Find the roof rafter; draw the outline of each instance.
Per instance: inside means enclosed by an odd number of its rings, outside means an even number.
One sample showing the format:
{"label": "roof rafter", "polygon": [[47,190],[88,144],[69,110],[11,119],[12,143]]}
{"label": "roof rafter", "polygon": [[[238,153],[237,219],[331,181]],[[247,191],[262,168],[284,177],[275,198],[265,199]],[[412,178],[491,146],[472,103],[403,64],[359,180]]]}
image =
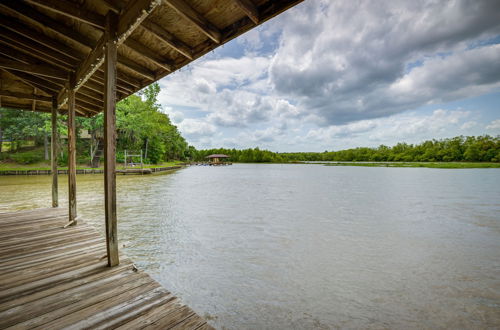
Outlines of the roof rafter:
{"label": "roof rafter", "polygon": [[135,52],[147,58],[154,63],[165,70],[169,71],[169,72],[173,71],[172,62],[163,59],[154,52],[137,41],[129,38],[123,44]]}
{"label": "roof rafter", "polygon": [[0,96],[18,98],[23,99],[40,101],[47,102],[52,102],[52,97],[48,96],[38,95],[36,93],[32,94],[25,93],[13,92],[6,90],[0,90]]}
{"label": "roof rafter", "polygon": [[123,13],[120,15],[117,27],[116,40],[118,45],[124,42],[128,37],[149,15],[152,11],[162,3],[162,0],[137,0],[135,1],[129,1],[126,8],[123,9]]}
{"label": "roof rafter", "polygon": [[81,91],[83,89],[81,89],[77,92],[76,93],[76,98],[84,101],[97,107],[103,107],[103,101],[101,100],[97,100],[89,96]]}
{"label": "roof rafter", "polygon": [[17,77],[30,86],[35,87],[47,93],[52,95],[55,93],[57,93],[60,88],[56,85],[49,81],[29,74],[22,72],[12,70],[4,69],[4,70],[12,75]]}
{"label": "roof rafter", "polygon": [[[79,33],[63,24],[35,10],[31,7],[15,0],[6,0],[0,4],[1,7],[13,12],[39,24],[40,24],[54,32],[87,48],[92,49],[96,46],[96,42],[84,35]],[[137,89],[141,84],[125,74],[119,73],[118,76],[118,81],[132,86]],[[99,70],[103,75],[102,70]]]}
{"label": "roof rafter", "polygon": [[0,58],[0,68],[7,69],[40,75],[46,77],[58,79],[62,80],[66,80],[68,76],[68,72],[54,68],[45,65],[35,64],[27,64],[16,61],[3,58]]}
{"label": "roof rafter", "polygon": [[221,43],[221,32],[204,17],[183,0],[163,0],[167,4],[178,13],[187,20],[194,24],[201,32],[216,43],[219,44]]}
{"label": "roof rafter", "polygon": [[60,0],[25,0],[34,5],[42,7],[46,9],[71,18],[90,25],[103,30],[105,25],[104,17],[100,15],[81,7],[75,3],[71,3],[66,1]]}
{"label": "roof rafter", "polygon": [[144,29],[155,35],[159,39],[181,54],[190,59],[193,59],[192,49],[174,36],[174,35],[167,31],[163,28],[149,19],[145,19],[140,27]]}
{"label": "roof rafter", "polygon": [[[118,44],[122,44],[135,29],[157,6],[161,4],[161,0],[138,0],[136,1],[130,1],[125,9],[123,9],[123,13],[118,17],[117,28],[117,33],[115,41]],[[76,89],[78,90],[102,64],[104,60],[104,44],[105,36],[104,34],[81,65],[75,75]],[[67,99],[65,91],[61,91],[59,94],[58,101],[59,107],[66,103]],[[124,65],[135,71],[133,67],[126,64],[127,60],[122,65]],[[142,66],[140,71],[143,71]]]}
{"label": "roof rafter", "polygon": [[118,64],[128,68],[133,71],[140,75],[149,81],[153,81],[156,77],[155,73],[144,67],[125,57],[120,56],[120,53],[118,56]]}
{"label": "roof rafter", "polygon": [[92,112],[97,113],[100,111],[100,108],[97,106],[91,103],[89,103],[85,101],[80,98],[77,98],[75,95],[75,103],[85,109]]}
{"label": "roof rafter", "polygon": [[259,24],[259,14],[257,6],[250,0],[233,0],[240,9],[245,12],[245,13],[255,24]]}
{"label": "roof rafter", "polygon": [[42,61],[64,69],[71,69],[72,65],[67,62],[76,63],[77,62],[40,44],[35,44],[31,42],[28,39],[5,30],[0,27],[0,43],[1,43],[15,50],[21,55],[28,55]]}
{"label": "roof rafter", "polygon": [[0,15],[0,26],[4,27],[4,28],[23,36],[35,42],[43,45],[61,54],[72,58],[73,59],[78,61],[81,60],[82,56],[80,52],[74,49],[69,47],[64,44],[39,33],[38,31],[27,28],[22,24],[3,15]]}
{"label": "roof rafter", "polygon": [[[2,100],[2,107],[14,109],[26,110],[26,106],[6,101],[7,100]],[[35,110],[42,112],[49,112],[51,111],[51,107],[49,106],[44,106],[45,104],[46,103],[42,104],[38,103],[37,105],[37,109]]]}
{"label": "roof rafter", "polygon": [[91,48],[96,44],[93,40],[87,36],[77,32],[71,28],[52,18],[17,0],[4,0],[0,3],[0,7],[10,12],[14,12],[36,24],[48,29],[85,47]]}

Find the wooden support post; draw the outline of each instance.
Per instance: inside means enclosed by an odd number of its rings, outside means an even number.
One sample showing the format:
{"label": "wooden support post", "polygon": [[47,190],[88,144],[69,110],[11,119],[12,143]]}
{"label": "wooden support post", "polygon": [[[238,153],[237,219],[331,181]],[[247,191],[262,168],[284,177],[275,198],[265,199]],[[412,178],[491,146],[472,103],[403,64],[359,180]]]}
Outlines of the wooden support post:
{"label": "wooden support post", "polygon": [[115,42],[117,23],[117,16],[110,11],[106,17],[104,76],[105,81],[104,92],[104,135],[105,139],[104,143],[105,157],[104,180],[105,186],[105,210],[106,232],[107,250],[108,266],[112,267],[119,264],[118,242],[117,231],[116,196],[116,128],[116,78],[117,46]]}
{"label": "wooden support post", "polygon": [[52,133],[51,136],[51,161],[52,183],[52,207],[58,207],[58,181],[57,156],[58,152],[57,143],[58,139],[57,120],[57,95],[52,97],[51,122]]}
{"label": "wooden support post", "polygon": [[69,221],[76,224],[77,211],[76,200],[76,134],[75,111],[75,92],[74,85],[75,87],[74,75],[70,75],[70,82],[67,89],[68,97],[68,191],[69,213]]}

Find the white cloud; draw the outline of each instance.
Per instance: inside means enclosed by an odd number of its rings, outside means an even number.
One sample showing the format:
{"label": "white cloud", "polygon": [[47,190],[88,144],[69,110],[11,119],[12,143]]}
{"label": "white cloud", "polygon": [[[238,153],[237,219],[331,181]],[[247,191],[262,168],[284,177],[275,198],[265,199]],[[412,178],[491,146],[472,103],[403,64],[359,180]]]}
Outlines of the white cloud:
{"label": "white cloud", "polygon": [[[500,86],[500,45],[491,41],[500,34],[500,4],[497,0],[469,1],[396,0],[390,2],[314,0],[305,2],[239,38],[220,55],[214,54],[196,61],[187,68],[162,80],[160,98],[172,120],[191,143],[198,147],[237,146],[260,146],[278,150],[323,150],[329,146],[387,144],[403,140],[414,140],[475,132],[485,125],[472,112],[460,110],[437,110],[427,115],[417,113],[415,109],[449,108],[446,103],[498,91]],[[239,44],[245,52],[234,57],[226,50]],[[498,129],[492,122],[487,129]]]}
{"label": "white cloud", "polygon": [[317,2],[305,2],[300,16],[289,13],[282,24],[283,30],[281,45],[271,61],[270,76],[271,82],[275,89],[286,97],[296,99],[300,106],[314,112],[323,119],[324,125],[344,123],[357,120],[387,116],[428,104],[465,98],[482,94],[500,85],[500,45],[487,45],[480,49],[468,49],[470,41],[497,35],[500,31],[500,3],[492,1],[469,3],[462,1],[447,2],[425,1],[402,1],[380,2],[356,1],[323,1],[320,6]]}
{"label": "white cloud", "polygon": [[460,126],[461,131],[462,130],[468,130],[470,129],[478,126],[478,123],[475,121],[469,121],[464,123]]}
{"label": "white cloud", "polygon": [[490,124],[486,126],[486,129],[491,130],[500,130],[500,119],[495,119],[497,120],[493,120]]}
{"label": "white cloud", "polygon": [[321,149],[344,148],[359,146],[360,141],[364,141],[362,146],[376,146],[380,144],[393,144],[401,141],[405,141],[413,143],[428,139],[449,137],[455,134],[451,133],[457,128],[466,124],[465,120],[469,118],[471,114],[469,111],[457,110],[450,110],[438,109],[427,115],[423,115],[415,113],[393,115],[389,117],[359,121],[347,124],[312,129],[308,132],[307,137],[322,145]]}
{"label": "white cloud", "polygon": [[206,121],[198,119],[184,119],[178,126],[179,129],[183,136],[184,136],[189,140],[197,141],[205,137],[209,137],[214,135],[217,130],[215,126],[211,124]]}

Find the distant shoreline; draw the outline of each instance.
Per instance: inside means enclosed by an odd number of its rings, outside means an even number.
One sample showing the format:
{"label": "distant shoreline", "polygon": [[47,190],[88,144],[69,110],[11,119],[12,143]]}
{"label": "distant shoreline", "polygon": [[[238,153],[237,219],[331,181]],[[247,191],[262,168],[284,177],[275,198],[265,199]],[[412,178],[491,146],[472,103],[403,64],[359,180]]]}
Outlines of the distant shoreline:
{"label": "distant shoreline", "polygon": [[[50,175],[51,171],[50,167],[46,166],[33,166],[27,165],[15,164],[15,166],[1,166],[2,164],[0,162],[0,176],[21,175]],[[183,168],[185,165],[185,163],[177,162],[171,162],[155,165],[144,165],[143,168],[146,169],[150,169],[152,173],[168,171]],[[97,168],[92,168],[79,165],[76,169],[76,174],[102,174],[104,171],[103,165]],[[58,167],[58,174],[67,174],[68,170],[67,166]],[[117,163],[116,165],[118,170],[122,169],[122,164]]]}
{"label": "distant shoreline", "polygon": [[339,161],[337,162],[300,162],[306,164],[319,164],[327,166],[355,166],[378,167],[407,167],[416,168],[420,167],[429,168],[457,169],[476,168],[500,168],[500,163],[490,162],[364,162],[346,162]]}

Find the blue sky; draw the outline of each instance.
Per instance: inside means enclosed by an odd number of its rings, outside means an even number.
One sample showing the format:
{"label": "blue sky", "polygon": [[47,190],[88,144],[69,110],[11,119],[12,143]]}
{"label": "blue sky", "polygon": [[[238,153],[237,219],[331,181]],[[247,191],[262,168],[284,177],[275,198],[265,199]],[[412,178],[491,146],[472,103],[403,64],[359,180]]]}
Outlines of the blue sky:
{"label": "blue sky", "polygon": [[401,141],[417,143],[427,139],[451,137],[461,135],[500,134],[500,2],[495,0],[467,1],[334,1],[306,0],[296,7],[221,47],[179,71],[161,80],[160,104],[189,143],[200,149],[217,147],[240,148],[256,147],[277,151],[313,151],[336,150],[361,146],[392,145]]}

